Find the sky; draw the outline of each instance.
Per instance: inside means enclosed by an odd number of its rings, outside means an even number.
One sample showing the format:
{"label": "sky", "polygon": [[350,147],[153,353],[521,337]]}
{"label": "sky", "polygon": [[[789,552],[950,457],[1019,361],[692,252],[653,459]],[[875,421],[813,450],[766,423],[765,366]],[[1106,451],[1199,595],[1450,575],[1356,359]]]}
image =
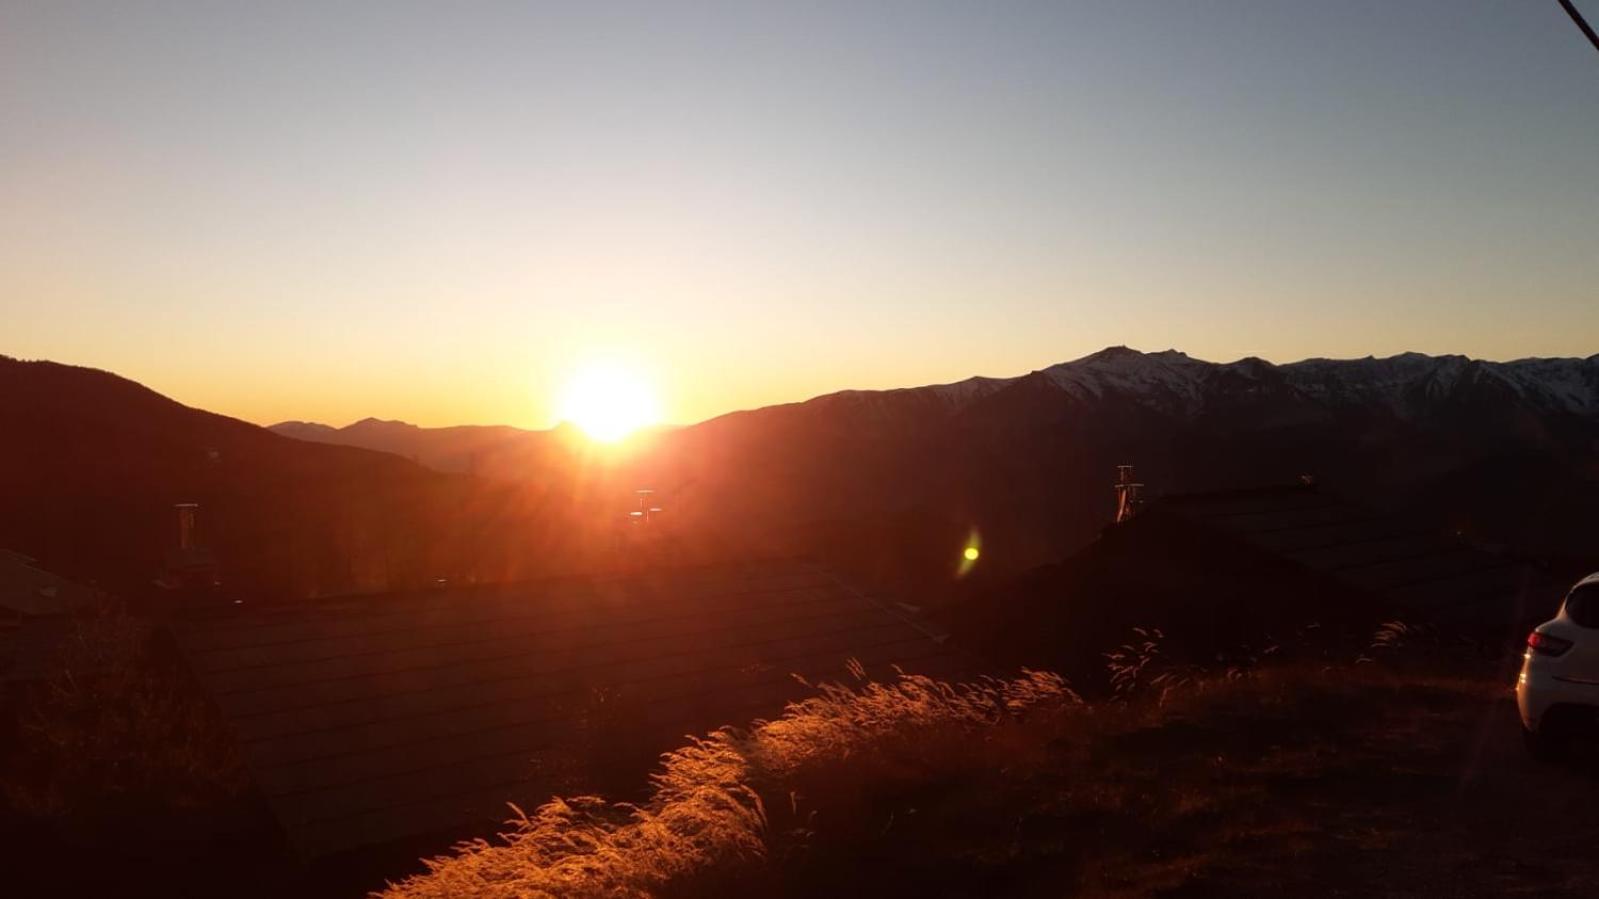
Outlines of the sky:
{"label": "sky", "polygon": [[592,359],[616,358],[649,375],[671,422],[849,388],[895,387],[1021,373],[1119,344],[1219,360],[1451,351],[1488,359],[1599,353],[1599,58],[1553,0],[1237,0],[1057,2],[416,3],[0,2],[0,353],[112,369],[186,403],[254,421],[397,418],[424,424],[553,424],[562,383]]}

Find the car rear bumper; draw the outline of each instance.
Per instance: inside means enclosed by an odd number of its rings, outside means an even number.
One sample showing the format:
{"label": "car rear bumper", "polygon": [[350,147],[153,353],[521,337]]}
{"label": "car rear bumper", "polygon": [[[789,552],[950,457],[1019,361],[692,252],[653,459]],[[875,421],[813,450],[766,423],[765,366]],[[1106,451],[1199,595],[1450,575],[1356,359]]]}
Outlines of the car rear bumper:
{"label": "car rear bumper", "polygon": [[1523,725],[1528,731],[1537,732],[1548,711],[1558,706],[1585,707],[1599,711],[1599,683],[1578,682],[1562,679],[1550,673],[1526,665],[1519,677],[1516,690],[1518,708]]}

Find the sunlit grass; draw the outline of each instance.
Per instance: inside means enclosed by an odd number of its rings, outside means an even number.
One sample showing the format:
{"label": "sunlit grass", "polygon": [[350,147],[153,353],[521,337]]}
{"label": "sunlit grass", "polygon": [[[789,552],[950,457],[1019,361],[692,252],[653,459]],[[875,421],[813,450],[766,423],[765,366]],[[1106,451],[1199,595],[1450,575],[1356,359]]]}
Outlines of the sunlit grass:
{"label": "sunlit grass", "polygon": [[[1402,629],[1389,623],[1359,657],[1313,645],[1291,660],[1275,644],[1260,653],[1271,662],[1209,670],[1167,659],[1159,629],[1134,629],[1129,642],[1105,655],[1114,685],[1102,702],[1086,703],[1057,675],[1030,671],[1015,679],[956,684],[910,675],[873,684],[852,664],[858,685],[826,684],[773,720],[716,731],[664,756],[648,801],[636,806],[588,796],[554,800],[514,821],[499,839],[467,842],[381,894],[389,899],[460,897],[685,897],[831,894],[949,886],[946,876],[1009,877],[1019,871],[1072,895],[1139,895],[1232,877],[1244,860],[1317,850],[1318,821],[1268,802],[1276,785],[1303,790],[1331,772],[1326,798],[1357,831],[1371,807],[1388,802],[1405,773],[1393,769],[1388,756],[1401,750],[1418,765],[1433,764],[1478,721],[1478,703],[1497,689],[1476,679],[1458,647],[1382,637]],[[1328,862],[1327,872],[1346,871],[1347,863]]]}
{"label": "sunlit grass", "polygon": [[649,801],[641,805],[608,802],[593,796],[552,800],[530,814],[519,814],[499,841],[478,840],[457,846],[454,854],[427,861],[428,872],[390,886],[382,895],[396,899],[443,897],[652,897],[665,885],[737,869],[766,858],[769,820],[765,795],[811,778],[837,784],[846,773],[877,779],[885,762],[920,773],[965,764],[1008,724],[1037,724],[1081,703],[1058,675],[1030,672],[1019,679],[953,684],[907,674],[890,683],[819,686],[817,695],[789,706],[779,718],[743,729],[723,728],[664,756]]}

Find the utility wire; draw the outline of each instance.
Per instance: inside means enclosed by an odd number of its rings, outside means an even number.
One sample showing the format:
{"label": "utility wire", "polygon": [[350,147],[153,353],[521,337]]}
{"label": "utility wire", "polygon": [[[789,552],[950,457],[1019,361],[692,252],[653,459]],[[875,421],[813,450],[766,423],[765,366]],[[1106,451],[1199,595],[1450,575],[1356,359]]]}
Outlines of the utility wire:
{"label": "utility wire", "polygon": [[1570,0],[1558,0],[1561,6],[1593,45],[1595,49],[1599,51],[1599,37]]}

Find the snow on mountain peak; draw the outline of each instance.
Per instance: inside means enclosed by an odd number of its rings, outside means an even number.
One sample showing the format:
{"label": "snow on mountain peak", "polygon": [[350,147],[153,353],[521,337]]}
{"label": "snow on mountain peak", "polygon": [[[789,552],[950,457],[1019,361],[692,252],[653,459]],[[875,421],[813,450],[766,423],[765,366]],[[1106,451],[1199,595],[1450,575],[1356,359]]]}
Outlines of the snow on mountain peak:
{"label": "snow on mountain peak", "polygon": [[1599,354],[1585,359],[1563,358],[1528,358],[1501,364],[1498,368],[1506,381],[1525,396],[1536,397],[1546,404],[1553,405],[1581,415],[1599,416]]}
{"label": "snow on mountain peak", "polygon": [[974,376],[961,381],[934,386],[929,389],[956,407],[962,406],[972,401],[988,395],[1002,388],[1014,380],[1010,378],[999,378],[980,376]]}
{"label": "snow on mountain peak", "polygon": [[1193,414],[1202,403],[1202,381],[1214,364],[1194,359],[1174,349],[1145,354],[1125,347],[1112,347],[1085,357],[1046,368],[1042,372],[1056,385],[1076,399],[1101,399],[1109,393],[1130,393],[1142,396],[1161,410],[1182,414]]}
{"label": "snow on mountain peak", "polygon": [[[1093,403],[1113,397],[1187,419],[1198,415],[1226,392],[1239,390],[1239,377],[1255,383],[1274,376],[1282,388],[1323,406],[1380,408],[1405,419],[1426,414],[1431,403],[1464,390],[1487,388],[1513,394],[1539,411],[1599,416],[1599,355],[1588,358],[1527,359],[1503,363],[1477,361],[1461,355],[1433,356],[1413,351],[1382,358],[1335,359],[1315,358],[1279,366],[1254,356],[1223,364],[1195,359],[1175,349],[1146,353],[1120,345],[1035,372],[1075,401]],[[978,378],[928,388],[956,410],[999,391],[1020,378]]]}

